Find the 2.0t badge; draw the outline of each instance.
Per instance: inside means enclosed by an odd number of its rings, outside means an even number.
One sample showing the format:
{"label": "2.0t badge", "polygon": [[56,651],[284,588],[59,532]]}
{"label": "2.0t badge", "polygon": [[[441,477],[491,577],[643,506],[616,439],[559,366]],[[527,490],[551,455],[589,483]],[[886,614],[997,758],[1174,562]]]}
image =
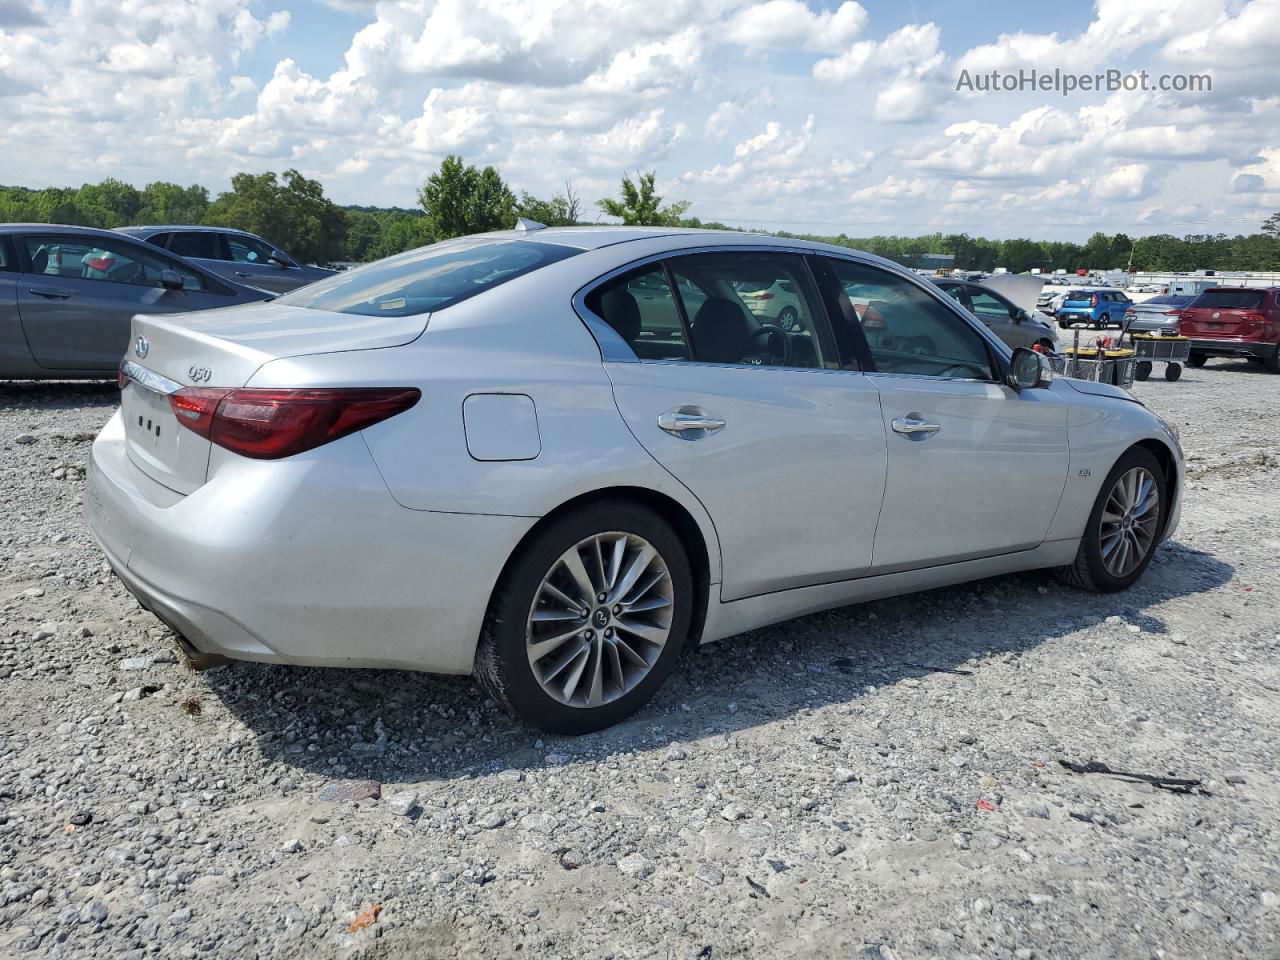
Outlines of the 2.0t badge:
{"label": "2.0t badge", "polygon": [[212,374],[209,368],[198,366],[191,366],[188,370],[188,377],[195,383],[208,382],[211,378]]}

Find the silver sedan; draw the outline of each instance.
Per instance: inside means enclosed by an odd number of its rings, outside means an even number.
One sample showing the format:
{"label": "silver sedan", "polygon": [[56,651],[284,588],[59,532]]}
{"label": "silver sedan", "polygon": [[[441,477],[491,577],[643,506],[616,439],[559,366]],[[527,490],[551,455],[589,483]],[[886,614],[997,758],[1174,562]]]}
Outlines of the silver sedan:
{"label": "silver sedan", "polygon": [[[840,247],[735,233],[612,227],[545,229],[526,228],[444,242],[337,275],[266,303],[201,314],[135,317],[120,408],[93,445],[87,499],[88,520],[112,567],[142,603],[174,628],[197,663],[235,659],[331,666],[389,667],[473,675],[509,711],[548,730],[581,734],[614,723],[641,707],[678,665],[681,649],[826,608],[1027,569],[1054,568],[1074,587],[1108,592],[1132,585],[1178,522],[1184,460],[1175,432],[1121,388],[1052,377],[1039,354],[1008,348],[950,298],[895,264]],[[785,327],[755,314],[740,294],[778,284],[795,291],[796,315]]]}

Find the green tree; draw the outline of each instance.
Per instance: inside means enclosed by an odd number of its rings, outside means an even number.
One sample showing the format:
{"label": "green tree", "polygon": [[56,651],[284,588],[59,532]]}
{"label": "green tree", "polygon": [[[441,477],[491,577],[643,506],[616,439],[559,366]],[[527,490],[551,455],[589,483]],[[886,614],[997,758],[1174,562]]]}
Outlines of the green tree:
{"label": "green tree", "polygon": [[232,177],[232,191],[221,194],[209,208],[204,220],[208,224],[242,229],[262,236],[306,262],[327,263],[341,257],[346,230],[346,216],[343,210],[325,197],[320,182],[303,177],[297,170],[284,171],[282,183],[273,171],[257,175],[241,173]]}
{"label": "green tree", "polygon": [[206,187],[195,185],[186,187],[166,182],[152,182],[141,191],[141,205],[135,222],[149,224],[197,224],[202,222],[210,205],[209,193]]}
{"label": "green tree", "polygon": [[621,182],[621,199],[604,198],[598,201],[599,208],[608,216],[619,218],[625,225],[648,226],[676,226],[680,224],[681,218],[690,205],[688,202],[676,202],[665,207],[661,206],[662,197],[656,194],[655,185],[656,174],[653,170],[646,173],[638,173],[634,183],[629,175],[624,175]]}
{"label": "green tree", "polygon": [[429,176],[419,193],[419,200],[426,214],[429,237],[436,240],[501,229],[509,229],[514,225],[516,201],[510,189],[493,166],[487,166],[482,169],[464,163],[460,156],[450,154],[442,162],[439,170]]}
{"label": "green tree", "polygon": [[579,199],[574,190],[571,182],[567,182],[563,193],[557,193],[549,200],[540,200],[527,192],[522,191],[515,205],[515,214],[548,226],[570,226],[577,225],[581,214]]}
{"label": "green tree", "polygon": [[1273,214],[1262,223],[1261,232],[1269,236],[1280,238],[1280,211]]}

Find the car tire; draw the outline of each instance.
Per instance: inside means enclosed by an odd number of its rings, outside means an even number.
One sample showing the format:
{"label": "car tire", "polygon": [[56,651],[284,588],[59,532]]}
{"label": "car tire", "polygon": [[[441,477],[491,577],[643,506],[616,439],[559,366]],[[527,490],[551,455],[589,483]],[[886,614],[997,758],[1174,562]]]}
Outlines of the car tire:
{"label": "car tire", "polygon": [[1263,362],[1270,373],[1280,373],[1280,347],[1268,358]]}
{"label": "car tire", "polygon": [[1200,353],[1191,353],[1188,359],[1188,366],[1198,369],[1204,367],[1208,360],[1208,355]]}
{"label": "car tire", "polygon": [[[623,499],[598,502],[555,519],[526,542],[509,561],[491,600],[477,649],[474,672],[482,688],[513,716],[550,733],[580,735],[607,728],[639,710],[656,692],[676,665],[687,638],[694,599],[693,575],[683,543],[668,523],[650,508]],[[570,612],[565,600],[591,605],[585,617],[560,616]],[[641,563],[646,548],[654,553],[628,586],[633,564]],[[539,660],[529,649],[536,643],[552,643]],[[618,538],[625,543],[620,561],[610,562]],[[596,592],[588,597],[579,577],[585,575]],[[603,563],[592,563],[597,543]]]}
{"label": "car tire", "polygon": [[799,317],[798,313],[794,307],[787,306],[780,311],[777,318],[778,325],[786,332],[790,333],[796,330]]}
{"label": "car tire", "polygon": [[1095,329],[1102,330],[1107,328],[1110,322],[1109,318],[1109,314],[1104,313],[1095,321],[1094,325]]}
{"label": "car tire", "polygon": [[1152,372],[1153,366],[1150,361],[1140,360],[1135,364],[1135,379],[1139,381],[1147,381],[1150,377]]}
{"label": "car tire", "polygon": [[1061,329],[1066,330],[1071,328],[1072,324],[1062,320],[1058,320],[1058,325]]}
{"label": "car tire", "polygon": [[[1074,563],[1057,570],[1059,579],[1077,589],[1101,593],[1114,592],[1126,589],[1140,577],[1150,563],[1163,531],[1168,506],[1164,471],[1154,454],[1142,447],[1134,447],[1122,455],[1105,478],[1088,520]],[[1116,511],[1116,507],[1133,501],[1135,491],[1145,497],[1153,494],[1155,503],[1143,510]],[[1133,516],[1137,519],[1128,524],[1107,520],[1104,527],[1104,512],[1112,516]],[[1133,563],[1129,551],[1142,551]],[[1140,509],[1146,500],[1142,499],[1135,506]],[[1131,479],[1136,474],[1138,485],[1134,486]],[[1123,545],[1126,554],[1117,555]],[[1147,491],[1146,482],[1153,488]]]}

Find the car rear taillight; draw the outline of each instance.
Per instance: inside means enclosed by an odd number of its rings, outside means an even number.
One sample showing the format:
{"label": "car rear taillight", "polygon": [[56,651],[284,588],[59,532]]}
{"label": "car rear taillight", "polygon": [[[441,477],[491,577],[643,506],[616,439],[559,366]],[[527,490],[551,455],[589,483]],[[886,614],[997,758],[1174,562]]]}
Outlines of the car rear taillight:
{"label": "car rear taillight", "polygon": [[1095,294],[1091,296],[1090,305],[1092,307],[1096,307],[1099,302],[1099,297]]}
{"label": "car rear taillight", "polygon": [[210,441],[243,456],[256,459],[277,459],[292,456],[368,427],[413,407],[422,396],[418,388],[243,388],[237,389],[189,387],[170,394],[170,402],[179,423]]}
{"label": "car rear taillight", "polygon": [[1125,310],[1124,316],[1130,318],[1136,318],[1136,312],[1133,308],[1129,308]]}
{"label": "car rear taillight", "polygon": [[115,261],[113,258],[105,257],[88,258],[82,262],[92,269],[103,272],[108,271]]}
{"label": "car rear taillight", "polygon": [[1180,317],[1181,313],[1179,310],[1168,310],[1163,312],[1165,316]]}
{"label": "car rear taillight", "polygon": [[118,365],[117,374],[117,380],[118,388],[122,390],[127,386],[130,380],[125,368],[126,360],[122,359]]}

